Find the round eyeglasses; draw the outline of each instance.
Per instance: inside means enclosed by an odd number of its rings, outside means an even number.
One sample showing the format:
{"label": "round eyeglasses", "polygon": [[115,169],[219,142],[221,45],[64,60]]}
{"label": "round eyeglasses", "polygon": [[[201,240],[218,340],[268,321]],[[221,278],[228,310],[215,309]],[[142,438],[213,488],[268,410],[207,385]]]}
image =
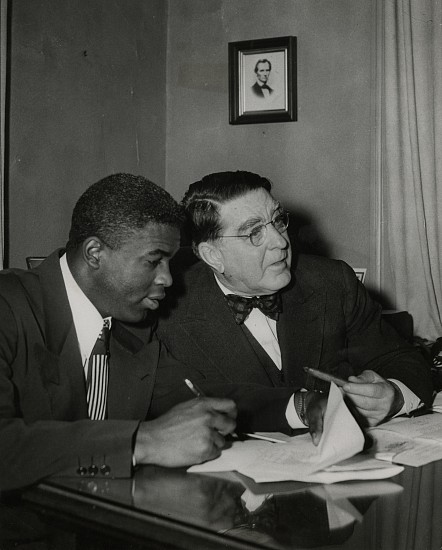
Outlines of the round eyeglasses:
{"label": "round eyeglasses", "polygon": [[249,238],[252,245],[255,246],[259,246],[263,244],[266,238],[267,232],[267,226],[271,224],[278,232],[282,234],[288,227],[289,223],[289,213],[284,211],[279,214],[272,220],[264,224],[261,224],[253,228],[248,234],[238,235],[223,235],[218,238]]}

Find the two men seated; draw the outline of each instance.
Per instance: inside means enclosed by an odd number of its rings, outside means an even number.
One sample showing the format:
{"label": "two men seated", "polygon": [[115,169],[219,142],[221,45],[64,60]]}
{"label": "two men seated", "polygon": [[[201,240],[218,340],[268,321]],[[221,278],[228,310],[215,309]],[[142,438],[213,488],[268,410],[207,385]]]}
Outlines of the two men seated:
{"label": "two men seated", "polygon": [[[82,195],[74,209],[68,243],[34,270],[11,269],[0,272],[0,463],[0,490],[21,487],[52,474],[128,477],[135,464],[185,466],[218,457],[227,436],[234,431],[310,429],[315,444],[320,440],[327,387],[304,372],[304,367],[313,367],[349,380],[343,389],[368,426],[431,402],[432,387],[429,369],[419,352],[401,339],[382,321],[380,309],[345,262],[295,254],[287,232],[289,217],[271,191],[269,180],[248,172],[214,173],[191,185],[182,204],[192,227],[193,247],[200,260],[184,274],[184,291],[168,316],[160,316],[157,330],[150,314],[158,309],[172,280],[168,264],[179,248],[182,210],[167,192],[140,176],[119,173],[95,183]],[[97,338],[102,340],[103,320],[110,329],[109,343],[98,359],[94,350]],[[183,379],[194,381],[209,397],[194,399]],[[94,413],[93,400],[100,401],[102,414]]]}

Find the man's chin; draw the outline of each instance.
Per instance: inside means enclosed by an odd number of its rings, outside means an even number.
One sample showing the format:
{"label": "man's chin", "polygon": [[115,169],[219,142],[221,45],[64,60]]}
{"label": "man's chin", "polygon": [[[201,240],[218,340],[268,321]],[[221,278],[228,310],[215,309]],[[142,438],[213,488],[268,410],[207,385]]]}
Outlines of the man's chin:
{"label": "man's chin", "polygon": [[154,311],[150,309],[145,309],[135,312],[127,312],[116,317],[115,318],[119,321],[130,324],[135,324],[143,322],[151,316],[154,317]]}
{"label": "man's chin", "polygon": [[291,280],[291,274],[290,270],[287,269],[287,270],[275,277],[274,276],[269,287],[269,293],[274,293],[279,291],[286,287],[290,282]]}

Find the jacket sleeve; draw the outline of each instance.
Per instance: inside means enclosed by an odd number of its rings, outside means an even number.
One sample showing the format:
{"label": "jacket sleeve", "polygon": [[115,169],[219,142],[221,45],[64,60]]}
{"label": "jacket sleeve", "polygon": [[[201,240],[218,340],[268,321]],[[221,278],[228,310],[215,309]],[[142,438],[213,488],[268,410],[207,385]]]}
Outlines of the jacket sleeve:
{"label": "jacket sleeve", "polygon": [[396,379],[402,382],[422,400],[426,405],[430,405],[432,401],[432,386],[430,366],[418,349],[402,339],[390,325],[382,319],[382,307],[372,299],[364,286],[356,278],[352,269],[343,262],[339,262],[341,270],[342,301],[346,326],[348,360],[356,374],[360,374],[363,370],[370,369],[387,379]]}
{"label": "jacket sleeve", "polygon": [[43,420],[27,425],[21,418],[0,418],[0,438],[1,442],[0,455],[0,490],[17,489],[34,483],[45,477],[56,474],[68,476],[91,477],[130,477],[132,470],[132,441],[138,425],[135,421],[101,421],[80,420],[72,422],[65,421]]}

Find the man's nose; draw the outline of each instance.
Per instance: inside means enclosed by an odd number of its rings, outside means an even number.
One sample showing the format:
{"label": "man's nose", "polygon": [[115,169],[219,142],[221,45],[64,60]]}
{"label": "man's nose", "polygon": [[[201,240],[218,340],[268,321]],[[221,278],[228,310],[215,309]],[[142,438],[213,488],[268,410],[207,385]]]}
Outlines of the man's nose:
{"label": "man's nose", "polygon": [[166,287],[170,287],[173,283],[173,279],[170,270],[168,263],[167,265],[162,265],[158,266],[158,269],[157,274],[155,278],[155,283],[162,286]]}
{"label": "man's nose", "polygon": [[267,229],[269,236],[269,240],[272,246],[283,249],[288,246],[288,241],[285,229],[283,233],[281,233],[275,228],[273,224],[268,224]]}

